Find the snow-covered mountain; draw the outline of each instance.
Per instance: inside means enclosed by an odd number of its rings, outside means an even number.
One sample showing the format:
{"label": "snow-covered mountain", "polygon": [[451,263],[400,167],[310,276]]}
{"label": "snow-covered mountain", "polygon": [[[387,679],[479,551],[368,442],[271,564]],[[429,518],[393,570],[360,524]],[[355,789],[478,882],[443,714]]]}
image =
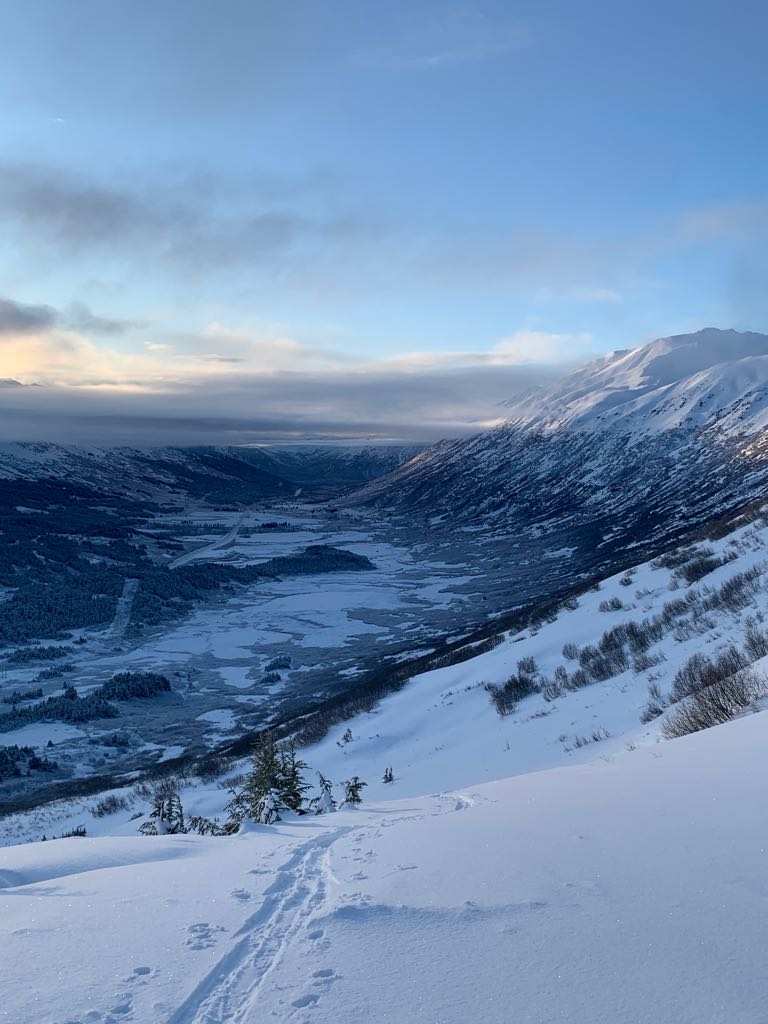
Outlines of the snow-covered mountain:
{"label": "snow-covered mountain", "polygon": [[553,432],[559,429],[625,429],[637,437],[679,427],[718,428],[739,432],[744,427],[763,430],[768,423],[768,335],[711,329],[692,334],[660,339],[637,349],[614,352],[584,366],[550,388],[540,389],[523,399],[508,403],[508,425]]}
{"label": "snow-covered mountain", "polygon": [[0,443],[0,480],[55,480],[113,493],[148,499],[168,497],[207,497],[214,501],[241,500],[247,502],[264,498],[290,497],[301,487],[335,494],[346,488],[355,487],[393,470],[420,450],[418,446],[329,446],[253,447],[249,446],[209,447],[99,448],[41,442]]}
{"label": "snow-covered mountain", "polygon": [[640,545],[659,545],[762,494],[768,484],[768,335],[711,329],[659,340],[635,350],[614,352],[508,406],[505,423],[470,439],[440,442],[394,472],[368,485],[353,500],[429,517],[435,526],[475,525],[490,534],[523,537],[560,534],[589,551],[610,548],[618,557]]}

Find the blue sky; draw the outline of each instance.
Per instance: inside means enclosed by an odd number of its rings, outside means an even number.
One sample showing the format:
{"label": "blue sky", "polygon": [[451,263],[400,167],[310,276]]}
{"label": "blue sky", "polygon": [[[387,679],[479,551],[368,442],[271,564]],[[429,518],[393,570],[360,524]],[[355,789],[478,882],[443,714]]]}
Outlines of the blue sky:
{"label": "blue sky", "polygon": [[[150,396],[223,395],[211,416],[232,407],[234,392],[270,400],[272,422],[290,422],[314,379],[328,394],[327,408],[300,429],[335,431],[345,416],[362,431],[441,434],[492,421],[499,399],[592,354],[707,325],[768,330],[768,68],[764,57],[768,7],[759,2],[448,2],[235,2],[0,0],[0,266],[6,323],[0,318],[0,375],[74,390],[86,405],[106,390],[135,410]],[[388,403],[406,376],[424,422],[410,425],[405,411],[366,418],[348,404],[355,380]]]}

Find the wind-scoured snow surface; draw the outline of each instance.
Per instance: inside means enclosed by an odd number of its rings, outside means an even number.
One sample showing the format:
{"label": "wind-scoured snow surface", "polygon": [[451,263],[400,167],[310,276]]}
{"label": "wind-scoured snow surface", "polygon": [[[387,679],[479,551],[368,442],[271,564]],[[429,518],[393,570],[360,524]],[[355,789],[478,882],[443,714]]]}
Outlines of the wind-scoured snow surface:
{"label": "wind-scoured snow surface", "polygon": [[[128,806],[104,818],[89,815],[95,798],[55,805],[2,821],[6,841],[18,842],[86,823],[90,837],[21,844],[0,851],[4,990],[0,1018],[20,1024],[217,1024],[276,1020],[323,1024],[571,1022],[575,1024],[763,1023],[768,989],[763,963],[768,924],[765,910],[768,825],[762,812],[768,756],[768,718],[759,702],[732,722],[681,739],[663,740],[663,725],[675,708],[644,724],[640,720],[651,681],[667,696],[676,671],[696,652],[713,656],[765,630],[767,517],[754,512],[687,548],[605,580],[477,657],[418,676],[374,709],[339,725],[301,756],[337,783],[357,773],[369,782],[362,808],[250,827],[237,837],[136,836],[149,805],[141,793],[122,789]],[[521,662],[533,659],[538,682],[553,681],[559,667],[572,678],[587,644],[599,649],[606,634],[621,624],[665,619],[639,661],[631,656],[604,680],[527,697],[505,718],[496,714],[483,684],[502,683]],[[180,782],[186,812],[221,816],[227,795],[221,783]],[[764,679],[768,660],[757,656],[752,670]],[[389,766],[396,781],[382,782]]]}

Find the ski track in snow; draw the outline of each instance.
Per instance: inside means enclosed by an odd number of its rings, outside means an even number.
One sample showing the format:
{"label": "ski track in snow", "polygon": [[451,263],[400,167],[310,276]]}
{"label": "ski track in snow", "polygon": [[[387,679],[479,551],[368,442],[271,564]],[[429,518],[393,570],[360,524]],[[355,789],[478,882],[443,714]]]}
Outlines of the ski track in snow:
{"label": "ski track in snow", "polygon": [[[218,1024],[254,1021],[258,1010],[256,1004],[265,982],[281,961],[282,953],[302,931],[309,932],[313,914],[322,906],[326,897],[329,868],[327,864],[328,850],[337,839],[348,832],[349,828],[340,828],[302,844],[278,871],[275,880],[267,890],[262,905],[240,930],[241,937],[170,1018],[167,1024]],[[298,999],[293,1005],[310,1005]]]}
{"label": "ski track in snow", "polygon": [[[382,831],[403,821],[448,814],[466,810],[475,805],[476,798],[457,793],[433,797],[434,809],[425,814],[406,811],[378,819],[372,824],[366,819],[361,824],[339,827],[301,844],[277,871],[274,882],[266,889],[261,907],[243,924],[236,937],[237,941],[208,973],[168,1020],[167,1024],[242,1024],[258,1019],[266,982],[279,966],[286,951],[296,942],[315,947],[324,937],[324,928],[315,926],[330,914],[363,911],[356,894],[344,893],[331,905],[329,901],[329,889],[340,884],[331,869],[330,858],[333,847],[341,839],[354,832],[354,860],[363,863],[376,857],[369,845],[382,835]],[[333,967],[323,967],[311,973],[314,990],[304,993],[286,992],[280,1001],[285,1003],[283,1020],[296,1020],[296,1012],[313,1007],[321,1000],[321,990],[332,983],[336,973]],[[418,870],[419,864],[403,863],[396,866],[394,873]],[[243,899],[243,889],[231,893],[236,899]],[[361,871],[351,879],[366,879],[366,875]]]}

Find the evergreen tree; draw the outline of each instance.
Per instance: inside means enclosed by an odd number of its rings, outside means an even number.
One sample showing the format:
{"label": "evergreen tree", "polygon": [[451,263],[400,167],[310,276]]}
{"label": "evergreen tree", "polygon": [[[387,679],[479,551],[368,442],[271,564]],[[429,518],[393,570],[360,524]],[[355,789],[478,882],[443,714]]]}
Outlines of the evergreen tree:
{"label": "evergreen tree", "polygon": [[272,733],[264,733],[251,760],[251,769],[246,778],[242,789],[234,794],[227,807],[229,817],[226,827],[227,832],[236,831],[245,819],[267,824],[280,820],[283,812],[290,811],[300,814],[306,813],[304,795],[309,787],[304,780],[302,773],[308,766],[298,758],[293,744],[278,745]]}
{"label": "evergreen tree", "polygon": [[315,798],[316,814],[330,813],[337,810],[337,803],[333,795],[332,784],[330,780],[324,776],[322,772],[318,772],[318,784],[320,789],[320,793],[319,797]]}
{"label": "evergreen tree", "polygon": [[187,833],[188,829],[185,822],[182,804],[177,791],[172,791],[168,793],[157,793],[153,802],[153,808],[148,819],[139,828],[140,833],[146,835],[162,835]]}
{"label": "evergreen tree", "polygon": [[342,806],[349,805],[356,806],[362,803],[361,790],[368,785],[356,775],[344,782],[345,792],[345,797]]}
{"label": "evergreen tree", "polygon": [[310,787],[304,780],[302,772],[308,768],[307,764],[297,757],[293,741],[281,746],[280,753],[280,766],[281,772],[278,787],[278,791],[283,805],[288,809],[300,814],[304,814],[304,795]]}

